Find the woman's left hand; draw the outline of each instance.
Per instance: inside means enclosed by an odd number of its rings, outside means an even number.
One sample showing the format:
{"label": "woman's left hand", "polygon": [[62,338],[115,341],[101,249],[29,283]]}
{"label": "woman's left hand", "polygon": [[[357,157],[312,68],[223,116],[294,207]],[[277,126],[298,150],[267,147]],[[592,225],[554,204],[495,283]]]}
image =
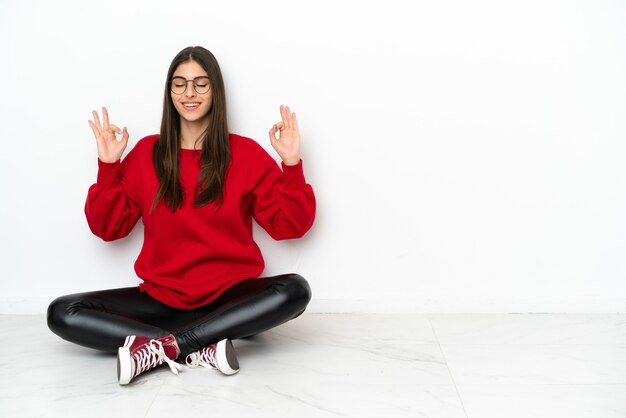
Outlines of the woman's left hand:
{"label": "woman's left hand", "polygon": [[[280,106],[280,110],[282,121],[275,124],[269,132],[270,140],[273,147],[277,152],[283,161],[285,165],[297,165],[300,161],[300,135],[296,118],[296,114],[291,112],[288,106]],[[275,137],[278,130],[278,138]]]}

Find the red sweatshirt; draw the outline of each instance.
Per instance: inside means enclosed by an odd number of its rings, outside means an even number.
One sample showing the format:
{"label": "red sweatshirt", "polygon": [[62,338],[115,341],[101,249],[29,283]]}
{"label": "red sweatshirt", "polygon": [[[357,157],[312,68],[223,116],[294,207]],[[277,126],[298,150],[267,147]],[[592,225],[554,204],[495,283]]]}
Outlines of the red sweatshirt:
{"label": "red sweatshirt", "polygon": [[223,190],[224,200],[221,206],[214,203],[195,208],[192,201],[199,172],[199,150],[180,149],[180,179],[185,198],[183,207],[173,212],[161,200],[152,213],[148,212],[159,185],[152,161],[152,149],[159,135],[148,136],[139,141],[121,162],[105,163],[98,159],[97,183],[90,187],[84,211],[91,231],[107,242],[127,236],[142,216],[144,225],[144,244],[134,266],[137,276],[144,281],[139,287],[161,302],[177,308],[192,308],[209,303],[230,286],[242,280],[259,276],[265,267],[263,257],[252,236],[252,217],[276,240],[302,237],[308,230],[314,221],[316,205],[313,189],[305,181],[301,162],[294,166],[282,166],[282,171],[271,156],[252,139],[230,134],[231,161],[227,170]]}

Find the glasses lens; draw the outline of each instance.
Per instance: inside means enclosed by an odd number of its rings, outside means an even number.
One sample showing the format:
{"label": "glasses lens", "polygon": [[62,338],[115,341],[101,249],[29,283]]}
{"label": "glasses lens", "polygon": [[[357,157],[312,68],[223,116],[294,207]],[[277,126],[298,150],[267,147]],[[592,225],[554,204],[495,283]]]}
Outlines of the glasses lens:
{"label": "glasses lens", "polygon": [[209,78],[207,77],[199,77],[195,79],[194,80],[194,87],[196,91],[198,94],[202,94],[206,93],[210,89]]}
{"label": "glasses lens", "polygon": [[187,84],[185,79],[176,77],[171,80],[171,91],[176,94],[180,94],[184,93]]}

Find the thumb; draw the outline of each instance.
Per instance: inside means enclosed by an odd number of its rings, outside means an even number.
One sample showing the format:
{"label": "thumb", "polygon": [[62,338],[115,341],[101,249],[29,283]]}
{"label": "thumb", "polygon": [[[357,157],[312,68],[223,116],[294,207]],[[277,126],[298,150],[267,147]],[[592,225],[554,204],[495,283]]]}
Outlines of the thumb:
{"label": "thumb", "polygon": [[123,128],[122,139],[121,139],[125,144],[127,143],[129,138],[129,134],[126,127]]}

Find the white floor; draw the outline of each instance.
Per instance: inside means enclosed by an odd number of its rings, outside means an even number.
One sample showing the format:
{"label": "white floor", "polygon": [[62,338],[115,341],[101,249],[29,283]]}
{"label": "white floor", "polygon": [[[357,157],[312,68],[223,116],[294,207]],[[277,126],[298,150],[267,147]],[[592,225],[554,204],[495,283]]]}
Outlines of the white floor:
{"label": "white floor", "polygon": [[177,377],[166,366],[139,376],[127,387],[116,384],[116,358],[66,343],[47,330],[44,316],[0,315],[0,325],[6,338],[0,349],[0,417],[242,417],[451,417],[487,418],[542,417],[593,418],[626,417],[626,315],[423,315],[305,314],[298,319],[249,340],[235,341],[241,366],[240,374],[228,378],[213,370],[187,368]]}

